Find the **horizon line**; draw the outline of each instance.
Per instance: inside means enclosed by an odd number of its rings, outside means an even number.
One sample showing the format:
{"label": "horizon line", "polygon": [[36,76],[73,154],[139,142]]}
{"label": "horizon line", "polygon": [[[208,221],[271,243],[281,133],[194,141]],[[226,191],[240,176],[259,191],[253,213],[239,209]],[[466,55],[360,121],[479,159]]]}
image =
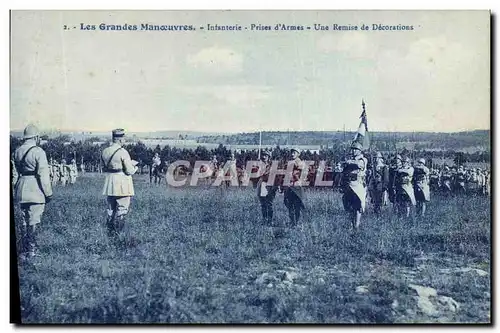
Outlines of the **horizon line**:
{"label": "horizon line", "polygon": [[[230,132],[214,131],[192,130],[161,130],[139,131],[127,130],[125,129],[126,132],[133,133],[145,133],[168,132],[190,132],[210,134],[228,134],[232,135],[243,134],[248,134],[272,132],[287,132],[294,133],[317,132],[319,133],[324,132],[356,132],[358,129],[350,130],[339,129],[325,130],[273,130],[251,131]],[[477,128],[476,129],[449,131],[428,131],[424,130],[400,131],[397,130],[393,131],[388,130],[384,131],[383,130],[377,131],[367,131],[373,133],[439,133],[448,134],[479,131],[491,131],[491,129]],[[52,132],[69,133],[103,133],[107,132],[111,135],[112,130],[88,130],[54,129],[42,129],[40,132],[47,134]],[[10,132],[23,132],[25,129],[10,129]]]}

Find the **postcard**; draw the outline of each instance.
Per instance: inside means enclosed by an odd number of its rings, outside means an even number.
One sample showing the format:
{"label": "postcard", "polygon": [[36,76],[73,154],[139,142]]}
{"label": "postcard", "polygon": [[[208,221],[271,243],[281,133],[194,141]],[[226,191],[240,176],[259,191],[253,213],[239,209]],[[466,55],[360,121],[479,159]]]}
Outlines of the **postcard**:
{"label": "postcard", "polygon": [[491,13],[487,11],[238,10],[212,11],[182,10],[161,11],[117,10],[13,10],[10,14],[10,84],[11,256],[12,296],[11,321],[24,324],[421,324],[491,323]]}

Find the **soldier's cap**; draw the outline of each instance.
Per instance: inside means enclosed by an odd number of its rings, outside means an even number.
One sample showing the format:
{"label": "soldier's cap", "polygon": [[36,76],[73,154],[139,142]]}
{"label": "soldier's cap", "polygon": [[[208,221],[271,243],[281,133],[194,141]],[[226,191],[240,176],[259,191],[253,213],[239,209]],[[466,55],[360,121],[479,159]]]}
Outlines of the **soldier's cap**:
{"label": "soldier's cap", "polygon": [[395,158],[395,160],[401,160],[402,162],[402,158],[401,155],[397,154]]}
{"label": "soldier's cap", "polygon": [[39,131],[37,127],[34,125],[30,124],[24,129],[23,138],[24,139],[30,139],[39,136]]}
{"label": "soldier's cap", "polygon": [[378,152],[376,155],[376,158],[383,158],[383,157],[382,153]]}
{"label": "soldier's cap", "polygon": [[292,152],[295,151],[300,154],[301,153],[300,149],[296,148],[297,147],[293,147],[289,150]]}
{"label": "soldier's cap", "polygon": [[418,158],[418,163],[425,164],[425,159],[424,158],[420,158],[419,160]]}
{"label": "soldier's cap", "polygon": [[352,143],[350,148],[352,149],[356,149],[361,151],[363,147],[359,142],[354,142]]}
{"label": "soldier's cap", "polygon": [[113,138],[117,138],[124,137],[125,135],[125,130],[120,128],[121,129],[114,129],[112,132],[112,134]]}

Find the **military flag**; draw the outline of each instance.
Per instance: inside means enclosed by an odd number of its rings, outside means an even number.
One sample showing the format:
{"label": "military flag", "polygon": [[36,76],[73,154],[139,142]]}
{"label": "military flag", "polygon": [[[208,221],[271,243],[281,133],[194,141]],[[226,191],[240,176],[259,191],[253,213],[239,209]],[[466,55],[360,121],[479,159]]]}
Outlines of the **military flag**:
{"label": "military flag", "polygon": [[361,121],[357,131],[355,135],[354,142],[358,142],[362,145],[364,149],[368,149],[370,145],[370,141],[368,133],[367,117],[366,112],[364,100],[363,99],[362,104],[363,111],[360,117]]}

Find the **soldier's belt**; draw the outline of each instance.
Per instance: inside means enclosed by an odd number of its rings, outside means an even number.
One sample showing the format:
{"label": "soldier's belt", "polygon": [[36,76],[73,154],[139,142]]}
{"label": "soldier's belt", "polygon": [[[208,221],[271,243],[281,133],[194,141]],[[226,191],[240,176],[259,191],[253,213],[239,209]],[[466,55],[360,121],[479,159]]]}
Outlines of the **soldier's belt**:
{"label": "soldier's belt", "polygon": [[27,171],[25,172],[21,172],[20,175],[23,176],[33,176],[37,175],[36,171]]}
{"label": "soldier's belt", "polygon": [[104,171],[107,173],[120,173],[124,171],[120,169],[117,170],[111,169],[110,169],[105,169]]}

